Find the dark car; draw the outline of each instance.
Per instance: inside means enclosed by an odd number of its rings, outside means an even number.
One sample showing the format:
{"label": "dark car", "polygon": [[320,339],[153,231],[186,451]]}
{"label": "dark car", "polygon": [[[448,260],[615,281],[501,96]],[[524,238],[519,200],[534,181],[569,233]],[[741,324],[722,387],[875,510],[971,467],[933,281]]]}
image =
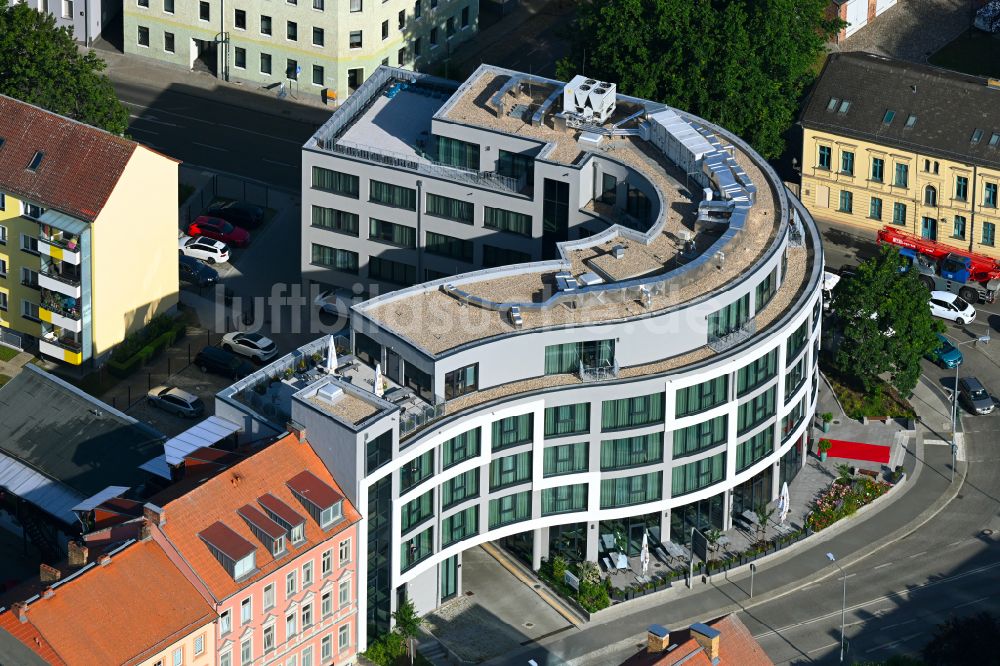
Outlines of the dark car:
{"label": "dark car", "polygon": [[244,360],[232,353],[217,347],[205,347],[195,356],[194,363],[202,372],[210,372],[238,380],[243,378],[253,373],[255,369],[248,361]]}
{"label": "dark car", "polygon": [[960,400],[967,409],[974,414],[988,414],[992,412],[994,408],[994,400],[978,379],[974,377],[967,377],[960,380],[959,385],[959,396]]}
{"label": "dark car", "polygon": [[202,236],[221,241],[235,247],[246,247],[250,241],[250,234],[245,229],[238,227],[223,219],[207,216],[200,216],[189,225],[186,232],[188,236]]}
{"label": "dark car", "polygon": [[205,215],[220,218],[238,226],[249,229],[257,228],[264,222],[264,208],[242,201],[232,201],[213,205],[205,211]]}
{"label": "dark car", "polygon": [[218,282],[219,275],[216,270],[192,257],[181,255],[179,258],[179,276],[181,281],[201,287],[210,286]]}

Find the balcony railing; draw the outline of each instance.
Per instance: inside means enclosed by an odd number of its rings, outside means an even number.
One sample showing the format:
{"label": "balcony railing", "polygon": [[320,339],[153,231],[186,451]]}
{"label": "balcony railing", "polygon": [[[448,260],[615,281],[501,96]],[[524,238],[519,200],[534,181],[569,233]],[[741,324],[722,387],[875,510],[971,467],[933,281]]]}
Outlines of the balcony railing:
{"label": "balcony railing", "polygon": [[445,400],[440,396],[435,396],[435,404],[426,404],[405,410],[400,419],[400,438],[404,437],[424,426],[441,417],[445,414]]}
{"label": "balcony railing", "polygon": [[619,373],[619,366],[616,358],[613,363],[607,362],[602,364],[590,365],[585,364],[581,361],[579,365],[579,378],[584,381],[599,381],[617,378]]}
{"label": "balcony railing", "polygon": [[78,353],[82,352],[82,345],[71,339],[66,338],[44,337],[42,339],[46,342],[60,348],[73,352]]}
{"label": "balcony railing", "polygon": [[69,252],[79,253],[80,251],[79,241],[75,238],[71,238],[67,239],[62,237],[54,236],[46,236],[44,233],[39,236],[39,241],[58,247]]}
{"label": "balcony railing", "polygon": [[66,276],[50,268],[43,268],[38,272],[40,274],[67,285],[74,287],[81,287],[81,282],[79,277]]}
{"label": "balcony railing", "polygon": [[756,332],[757,328],[755,318],[751,318],[738,328],[731,331],[720,336],[716,335],[709,335],[708,340],[708,346],[717,353],[720,353],[750,339]]}
{"label": "balcony railing", "polygon": [[41,303],[40,307],[51,312],[75,321],[79,321],[82,317],[79,309],[65,307],[50,301]]}

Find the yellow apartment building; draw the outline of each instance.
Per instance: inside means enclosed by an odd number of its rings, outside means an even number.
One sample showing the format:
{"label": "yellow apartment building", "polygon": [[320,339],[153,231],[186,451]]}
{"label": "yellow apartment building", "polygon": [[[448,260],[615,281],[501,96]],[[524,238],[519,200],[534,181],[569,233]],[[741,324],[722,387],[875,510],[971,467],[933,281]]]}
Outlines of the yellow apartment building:
{"label": "yellow apartment building", "polygon": [[99,365],[110,350],[130,333],[140,329],[155,315],[175,308],[178,298],[177,230],[178,220],[177,161],[133,142],[0,94],[0,341],[73,365]]}
{"label": "yellow apartment building", "polygon": [[860,52],[831,54],[800,118],[803,134],[801,200],[817,219],[849,224],[874,234],[885,225],[967,251],[1000,258],[998,194],[1000,187],[1000,82]]}

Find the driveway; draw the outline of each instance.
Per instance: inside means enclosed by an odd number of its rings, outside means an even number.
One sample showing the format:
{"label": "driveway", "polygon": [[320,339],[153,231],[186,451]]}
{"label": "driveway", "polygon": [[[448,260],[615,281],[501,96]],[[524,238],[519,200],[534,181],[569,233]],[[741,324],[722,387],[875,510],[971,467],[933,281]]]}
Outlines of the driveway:
{"label": "driveway", "polygon": [[897,4],[885,12],[875,20],[839,44],[834,46],[835,51],[864,51],[918,63],[926,62],[929,56],[950,42],[971,25],[970,0],[898,0]]}

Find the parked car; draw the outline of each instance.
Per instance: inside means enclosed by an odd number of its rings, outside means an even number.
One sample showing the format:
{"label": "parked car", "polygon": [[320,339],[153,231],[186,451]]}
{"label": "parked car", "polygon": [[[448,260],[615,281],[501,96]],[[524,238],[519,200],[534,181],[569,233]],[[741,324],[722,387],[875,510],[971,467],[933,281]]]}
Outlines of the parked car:
{"label": "parked car", "polygon": [[201,287],[209,286],[218,282],[219,275],[216,270],[192,257],[184,255],[179,256],[179,277],[181,281],[186,282]]}
{"label": "parked car", "polygon": [[959,382],[959,400],[968,410],[974,414],[988,414],[992,412],[994,408],[994,401],[992,397],[978,379],[973,377],[962,378]]}
{"label": "parked car", "polygon": [[246,247],[250,240],[250,234],[243,228],[236,226],[225,220],[219,218],[207,216],[199,216],[187,227],[187,234],[191,236],[199,235],[218,240],[239,248]]}
{"label": "parked car", "polygon": [[975,308],[958,295],[943,291],[932,291],[929,303],[932,315],[955,322],[960,325],[968,324],[974,321],[976,316]]}
{"label": "parked car", "polygon": [[197,396],[176,387],[162,385],[153,388],[147,394],[148,401],[151,405],[169,413],[184,417],[193,418],[200,416],[204,411],[204,404]]}
{"label": "parked car", "polygon": [[200,236],[192,237],[183,235],[179,240],[179,251],[181,255],[191,257],[205,261],[211,264],[228,262],[230,255],[227,245],[220,241]]}
{"label": "parked car", "polygon": [[264,216],[264,208],[243,201],[231,201],[226,203],[214,204],[205,211],[205,215],[222,219],[246,229],[254,229],[262,224]]}
{"label": "parked car", "polygon": [[193,364],[203,372],[210,372],[238,380],[243,378],[253,373],[255,369],[250,363],[230,352],[218,347],[204,347],[196,356]]}
{"label": "parked car", "polygon": [[261,334],[254,333],[232,332],[225,335],[222,340],[222,348],[227,351],[233,352],[250,358],[260,363],[268,361],[277,354],[277,348],[274,342]]}
{"label": "parked car", "polygon": [[944,368],[955,368],[962,364],[964,359],[961,351],[955,346],[943,335],[937,334],[939,345],[933,350],[924,356],[925,358]]}

